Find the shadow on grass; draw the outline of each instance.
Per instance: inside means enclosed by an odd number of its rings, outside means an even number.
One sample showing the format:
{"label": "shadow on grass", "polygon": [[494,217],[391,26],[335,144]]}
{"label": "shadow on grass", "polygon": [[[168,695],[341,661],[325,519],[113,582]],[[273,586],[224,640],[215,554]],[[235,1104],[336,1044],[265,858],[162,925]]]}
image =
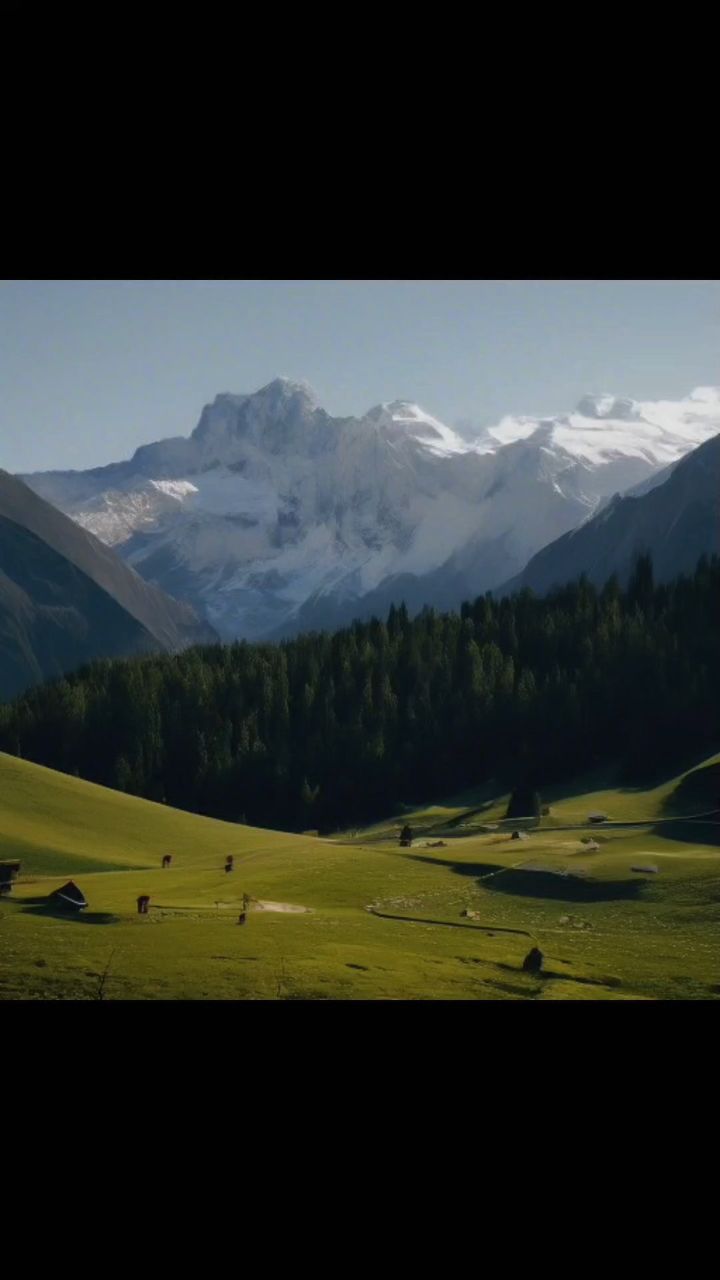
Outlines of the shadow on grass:
{"label": "shadow on grass", "polygon": [[720,795],[720,762],[715,762],[695,769],[685,775],[664,802],[663,808],[670,813],[694,812],[698,809],[717,808]]}
{"label": "shadow on grass", "polygon": [[105,925],[119,923],[120,917],[114,914],[106,912],[93,912],[81,911],[75,912],[49,907],[42,898],[38,900],[30,900],[34,905],[23,906],[23,913],[32,915],[49,917],[69,923],[92,925]]}
{"label": "shadow on grass", "polygon": [[714,821],[685,821],[681,820],[659,824],[651,828],[651,834],[658,836],[665,840],[677,841],[686,844],[693,844],[716,847],[720,848],[720,812]]}
{"label": "shadow on grass", "polygon": [[659,826],[655,833],[661,835],[666,839],[673,839],[688,843],[699,843],[720,846],[720,761],[694,770],[684,776],[663,803],[663,814],[672,817],[695,813],[708,814],[707,820],[681,822],[677,821]]}
{"label": "shadow on grass", "polygon": [[550,871],[536,871],[520,868],[507,868],[493,863],[455,863],[448,860],[418,855],[408,855],[414,860],[444,867],[459,875],[477,878],[482,881],[482,887],[498,893],[534,898],[547,898],[570,902],[593,902],[637,899],[648,882],[646,879],[620,880],[594,880],[588,877],[556,874]]}
{"label": "shadow on grass", "polygon": [[475,923],[471,924],[458,921],[439,920],[427,917],[415,917],[385,912],[372,908],[370,913],[380,918],[427,925],[433,925],[458,929],[469,929],[475,932],[482,932],[489,933],[492,937],[496,934],[512,934],[525,936],[533,939],[534,934],[526,930],[499,926],[494,924],[484,925]]}

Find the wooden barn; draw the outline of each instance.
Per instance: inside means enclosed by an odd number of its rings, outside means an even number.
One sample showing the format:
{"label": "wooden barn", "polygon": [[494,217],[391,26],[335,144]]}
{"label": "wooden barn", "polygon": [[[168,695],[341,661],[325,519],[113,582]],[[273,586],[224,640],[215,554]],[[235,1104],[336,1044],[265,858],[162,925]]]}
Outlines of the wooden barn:
{"label": "wooden barn", "polygon": [[86,908],[88,904],[83,893],[73,881],[69,881],[49,895],[48,903],[67,911],[78,911]]}

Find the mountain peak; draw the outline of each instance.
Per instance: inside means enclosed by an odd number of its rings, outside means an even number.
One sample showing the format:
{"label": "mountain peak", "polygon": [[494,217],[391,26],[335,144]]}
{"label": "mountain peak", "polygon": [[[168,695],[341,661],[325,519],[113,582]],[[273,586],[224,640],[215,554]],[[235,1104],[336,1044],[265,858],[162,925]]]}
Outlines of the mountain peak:
{"label": "mountain peak", "polygon": [[376,405],[366,413],[365,419],[390,432],[391,437],[401,435],[414,438],[424,447],[437,454],[448,454],[468,451],[468,446],[458,434],[422,409],[418,404],[405,400],[397,400]]}
{"label": "mountain peak", "polygon": [[720,402],[720,387],[716,386],[702,386],[694,389],[690,394],[689,399],[695,402],[714,404]]}
{"label": "mountain peak", "polygon": [[315,394],[307,383],[294,381],[284,377],[278,377],[251,394],[219,393],[210,405],[206,405],[191,437],[197,442],[214,450],[234,447],[233,442],[242,437],[255,438],[267,431],[272,435],[290,428],[298,429],[309,421],[319,407]]}
{"label": "mountain peak", "polygon": [[587,418],[624,420],[637,419],[640,415],[639,407],[633,399],[622,397],[616,397],[608,393],[601,394],[587,394],[581,398],[576,407],[576,412]]}
{"label": "mountain peak", "polygon": [[295,380],[282,376],[278,376],[269,383],[262,387],[249,398],[277,401],[284,400],[289,400],[296,397],[305,402],[313,409],[319,408],[319,404],[316,394],[310,384],[304,380]]}
{"label": "mountain peak", "polygon": [[396,400],[391,402],[383,402],[376,405],[366,412],[365,418],[377,422],[382,420],[405,421],[416,421],[429,420],[429,416],[416,403],[405,400]]}

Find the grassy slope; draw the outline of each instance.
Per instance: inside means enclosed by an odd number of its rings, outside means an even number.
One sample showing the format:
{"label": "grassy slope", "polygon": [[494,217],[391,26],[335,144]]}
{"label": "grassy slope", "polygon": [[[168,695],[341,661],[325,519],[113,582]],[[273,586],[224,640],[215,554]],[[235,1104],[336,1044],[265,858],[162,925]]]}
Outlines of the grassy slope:
{"label": "grassy slope", "polygon": [[[108,961],[107,998],[176,997],[183,998],[534,998],[713,997],[720,989],[720,954],[714,940],[720,918],[720,856],[710,828],[693,830],[689,839],[670,839],[653,821],[664,815],[679,779],[645,792],[606,791],[553,797],[550,823],[564,823],[598,808],[621,820],[647,820],[647,827],[599,831],[600,852],[587,854],[577,832],[544,828],[519,843],[503,832],[447,838],[444,848],[398,848],[395,824],[381,824],[348,841],[328,841],[226,824],[154,805],[0,754],[0,857],[21,856],[24,868],[11,898],[0,901],[0,997],[94,998]],[[486,804],[482,819],[502,816],[505,798],[479,791],[421,812],[438,823],[452,822]],[[88,912],[69,919],[53,916],[37,901],[72,874],[90,902]],[[244,929],[236,926],[242,893],[312,908],[306,915],[252,914]],[[520,971],[531,937],[540,943],[551,978],[537,979]],[[149,916],[137,916],[134,900],[142,891],[152,896]],[[585,882],[550,874],[564,867],[589,873]],[[632,865],[657,865],[658,876],[633,873]],[[234,853],[236,869],[229,877],[222,869],[226,853]],[[487,932],[460,914],[466,907],[476,911]],[[173,853],[173,866],[163,872],[159,864],[164,853]],[[419,809],[401,820],[421,821]],[[367,912],[372,903],[383,917]]]}

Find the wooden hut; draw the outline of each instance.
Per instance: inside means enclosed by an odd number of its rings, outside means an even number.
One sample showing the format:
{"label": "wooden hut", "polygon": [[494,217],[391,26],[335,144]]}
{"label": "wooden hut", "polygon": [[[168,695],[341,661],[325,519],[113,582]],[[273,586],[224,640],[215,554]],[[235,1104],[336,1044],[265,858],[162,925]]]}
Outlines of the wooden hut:
{"label": "wooden hut", "polygon": [[12,883],[16,878],[20,870],[21,864],[19,861],[4,861],[0,863],[0,896],[8,896],[12,890]]}
{"label": "wooden hut", "polygon": [[536,973],[541,971],[544,959],[543,954],[537,946],[534,946],[524,959],[522,967],[523,971]]}
{"label": "wooden hut", "polygon": [[88,904],[83,893],[73,881],[69,881],[49,895],[48,902],[54,906],[67,911],[79,911],[86,908]]}

